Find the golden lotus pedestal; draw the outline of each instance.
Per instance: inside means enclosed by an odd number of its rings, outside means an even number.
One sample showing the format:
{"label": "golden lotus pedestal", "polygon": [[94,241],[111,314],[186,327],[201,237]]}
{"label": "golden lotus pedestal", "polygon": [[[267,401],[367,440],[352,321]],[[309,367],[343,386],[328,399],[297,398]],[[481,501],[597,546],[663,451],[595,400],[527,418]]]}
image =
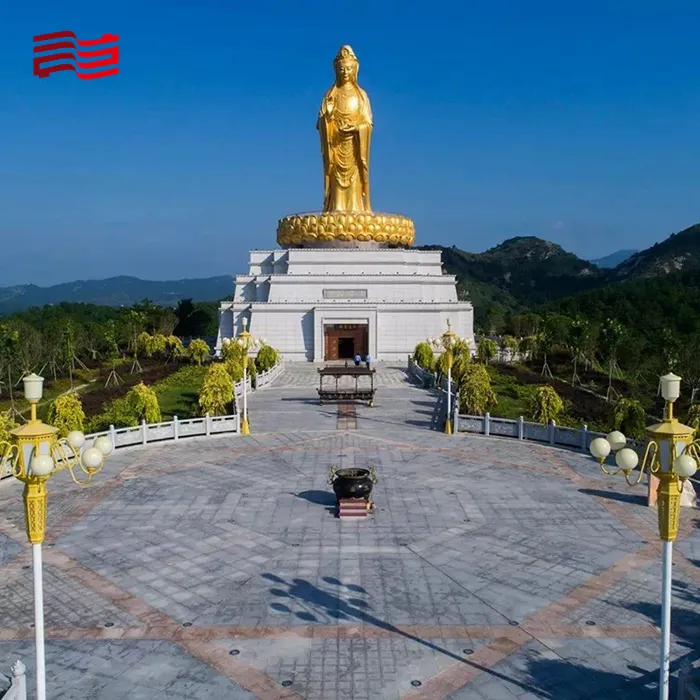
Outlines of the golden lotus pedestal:
{"label": "golden lotus pedestal", "polygon": [[411,246],[415,238],[415,228],[412,220],[402,215],[368,212],[324,212],[320,213],[303,213],[286,216],[278,221],[277,240],[279,245],[289,247],[378,247]]}

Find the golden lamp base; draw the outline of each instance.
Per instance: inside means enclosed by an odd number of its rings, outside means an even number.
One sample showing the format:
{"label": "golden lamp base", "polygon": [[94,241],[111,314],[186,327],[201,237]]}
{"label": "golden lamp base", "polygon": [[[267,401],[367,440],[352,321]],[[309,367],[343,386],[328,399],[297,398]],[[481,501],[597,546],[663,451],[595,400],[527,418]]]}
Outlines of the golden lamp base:
{"label": "golden lamp base", "polygon": [[277,242],[282,246],[331,242],[335,241],[348,242],[371,242],[401,246],[411,246],[415,238],[415,227],[412,219],[396,214],[384,214],[369,212],[324,212],[322,213],[304,213],[287,216],[279,220],[277,231]]}

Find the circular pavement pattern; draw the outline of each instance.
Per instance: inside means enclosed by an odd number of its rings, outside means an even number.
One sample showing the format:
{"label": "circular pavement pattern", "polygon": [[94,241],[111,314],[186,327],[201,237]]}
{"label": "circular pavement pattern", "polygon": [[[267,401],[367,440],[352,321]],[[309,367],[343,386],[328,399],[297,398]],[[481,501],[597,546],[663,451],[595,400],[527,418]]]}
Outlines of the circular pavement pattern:
{"label": "circular pavement pattern", "polygon": [[[48,686],[51,700],[301,698],[316,699],[497,698],[655,698],[657,693],[660,556],[655,511],[645,506],[645,491],[604,477],[587,455],[513,440],[462,435],[450,437],[430,430],[435,396],[408,384],[401,369],[379,366],[377,406],[344,411],[315,402],[315,367],[290,365],[272,387],[254,394],[250,403],[252,436],[178,442],[115,453],[92,487],[78,490],[64,473],[50,483],[48,539],[44,549]],[[24,534],[20,484],[5,480],[0,488],[0,670],[6,674],[18,656],[28,666],[29,696],[34,695],[30,553]],[[696,512],[684,509],[674,568],[673,659],[695,658],[700,630],[700,534]],[[330,466],[376,467],[375,510],[364,520],[338,521],[327,477]]]}

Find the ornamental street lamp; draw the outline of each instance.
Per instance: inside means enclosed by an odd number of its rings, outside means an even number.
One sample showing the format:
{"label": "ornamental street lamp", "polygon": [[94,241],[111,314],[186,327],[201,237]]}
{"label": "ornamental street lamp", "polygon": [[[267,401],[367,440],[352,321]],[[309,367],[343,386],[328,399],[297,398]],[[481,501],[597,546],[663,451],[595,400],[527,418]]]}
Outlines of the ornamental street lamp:
{"label": "ornamental street lamp", "polygon": [[[598,460],[605,474],[614,475],[622,471],[628,484],[635,485],[640,483],[646,469],[659,480],[657,496],[659,533],[663,544],[662,577],[661,644],[659,694],[660,700],[669,700],[670,632],[671,604],[672,558],[673,543],[677,537],[680,516],[681,496],[686,481],[695,474],[700,460],[700,440],[694,440],[694,429],[679,422],[673,415],[673,405],[679,396],[681,378],[672,373],[661,377],[661,393],[665,401],[665,408],[663,422],[647,427],[648,441],[637,477],[630,477],[640,462],[637,453],[626,445],[626,438],[617,430],[605,437],[592,440],[590,447],[591,454]],[[616,469],[606,469],[605,460],[612,451],[615,455]]]}
{"label": "ornamental street lamp", "polygon": [[[94,476],[103,468],[106,458],[113,450],[112,440],[105,436],[98,437],[91,447],[85,448],[86,436],[80,431],[72,431],[64,438],[57,438],[57,428],[45,424],[37,418],[37,404],[42,398],[44,379],[34,374],[24,377],[24,393],[31,406],[31,417],[27,423],[11,431],[12,442],[0,442],[0,474],[9,468],[10,473],[25,484],[23,496],[27,536],[32,546],[34,593],[37,700],[46,700],[43,599],[42,544],[45,538],[47,509],[47,494],[46,481],[60,471],[68,469],[74,482],[80,486],[86,486]],[[74,473],[76,466],[83,473],[83,477]]]}
{"label": "ornamental street lamp", "polygon": [[[250,435],[247,406],[247,372],[250,350],[257,349],[266,343],[263,338],[258,339],[251,335],[247,330],[248,318],[242,318],[243,331],[237,336],[233,342],[243,351],[242,364],[243,362],[243,405],[241,427],[241,435]],[[222,342],[224,346],[230,346],[232,341],[228,338],[224,338]]]}
{"label": "ornamental street lamp", "polygon": [[439,338],[431,337],[426,341],[432,349],[437,350],[444,351],[446,359],[447,371],[447,415],[444,432],[448,435],[453,433],[451,405],[451,400],[452,370],[454,349],[457,344],[467,340],[457,337],[452,330],[449,319],[447,319],[447,330]]}

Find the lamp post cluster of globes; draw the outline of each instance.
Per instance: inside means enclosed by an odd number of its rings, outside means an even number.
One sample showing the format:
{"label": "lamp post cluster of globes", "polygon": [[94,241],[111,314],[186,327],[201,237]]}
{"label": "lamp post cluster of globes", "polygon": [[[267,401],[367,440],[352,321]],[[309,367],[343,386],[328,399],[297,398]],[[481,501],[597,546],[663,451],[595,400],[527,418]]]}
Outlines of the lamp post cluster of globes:
{"label": "lamp post cluster of globes", "polygon": [[246,436],[250,434],[247,406],[247,380],[249,355],[249,351],[258,349],[267,343],[264,338],[256,338],[249,333],[247,329],[248,319],[244,317],[242,320],[243,330],[235,339],[223,338],[222,343],[225,347],[229,347],[233,343],[242,349],[243,353],[243,402],[241,428],[241,434]]}
{"label": "lamp post cluster of globes", "polygon": [[[597,438],[591,441],[590,452],[599,463],[603,472],[608,475],[623,474],[628,484],[635,485],[640,484],[646,470],[649,476],[651,490],[652,478],[658,479],[657,501],[659,534],[663,543],[662,564],[662,592],[659,700],[668,700],[669,692],[672,564],[673,543],[677,537],[679,527],[681,499],[686,481],[696,473],[700,459],[700,440],[694,439],[695,430],[674,418],[673,405],[680,395],[681,377],[671,373],[660,378],[660,392],[665,401],[663,422],[649,426],[646,430],[648,441],[641,462],[638,453],[628,445],[628,440],[620,431],[614,431],[605,438]],[[606,460],[614,454],[615,467],[606,467]]]}
{"label": "lamp post cluster of globes", "polygon": [[24,396],[30,402],[31,416],[27,423],[11,431],[11,441],[0,443],[0,473],[9,473],[25,484],[23,496],[27,537],[32,547],[32,557],[35,629],[37,699],[42,700],[46,699],[46,684],[44,638],[42,547],[46,532],[47,500],[48,495],[46,482],[60,471],[69,470],[73,481],[80,486],[86,486],[96,474],[102,470],[106,459],[114,447],[110,438],[105,435],[97,437],[91,446],[86,447],[86,437],[80,430],[71,431],[64,437],[57,437],[58,429],[42,422],[37,416],[37,404],[42,399],[44,378],[32,373],[24,378]]}
{"label": "lamp post cluster of globes", "polygon": [[451,398],[452,400],[452,369],[454,357],[454,350],[457,345],[461,343],[468,343],[467,339],[461,338],[454,333],[451,328],[450,320],[447,318],[447,330],[439,337],[430,337],[426,339],[426,343],[434,350],[445,353],[445,363],[447,367],[447,416],[444,431],[447,434],[453,434]]}

